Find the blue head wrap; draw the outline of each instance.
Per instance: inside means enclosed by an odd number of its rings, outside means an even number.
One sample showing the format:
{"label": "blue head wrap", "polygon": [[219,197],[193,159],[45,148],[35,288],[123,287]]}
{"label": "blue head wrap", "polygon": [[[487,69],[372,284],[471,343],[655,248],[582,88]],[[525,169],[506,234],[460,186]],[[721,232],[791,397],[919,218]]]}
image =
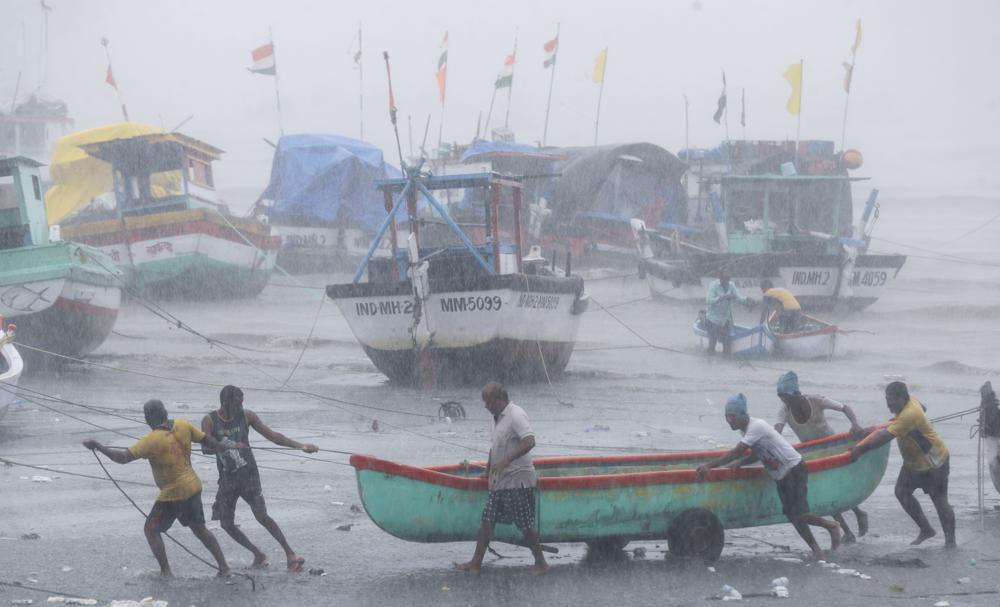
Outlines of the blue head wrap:
{"label": "blue head wrap", "polygon": [[743,393],[739,393],[728,398],[725,408],[726,415],[747,415],[747,400]]}
{"label": "blue head wrap", "polygon": [[777,383],[777,394],[794,395],[800,395],[798,376],[794,371],[789,371],[780,377]]}

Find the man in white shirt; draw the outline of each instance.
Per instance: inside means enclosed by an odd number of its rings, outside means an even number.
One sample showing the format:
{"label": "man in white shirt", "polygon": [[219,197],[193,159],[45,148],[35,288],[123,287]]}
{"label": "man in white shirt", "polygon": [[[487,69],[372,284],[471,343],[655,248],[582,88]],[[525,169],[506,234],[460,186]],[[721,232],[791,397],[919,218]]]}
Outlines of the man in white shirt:
{"label": "man in white shirt", "polygon": [[458,569],[478,575],[496,523],[514,524],[520,529],[535,560],[533,571],[536,575],[544,574],[548,568],[539,541],[536,525],[535,513],[537,478],[531,458],[528,454],[535,445],[534,433],[522,408],[510,402],[506,389],[499,383],[491,382],[482,388],[482,399],[486,408],[494,417],[495,424],[487,469],[489,484],[489,497],[483,513],[481,527],[472,561],[455,565]]}
{"label": "man in white shirt", "polygon": [[751,460],[759,460],[776,484],[783,512],[818,559],[824,556],[812,533],[810,526],[822,527],[830,533],[832,552],[840,545],[841,533],[838,525],[810,512],[807,496],[807,467],[801,455],[764,420],[748,417],[746,397],[741,393],[728,398],[726,405],[726,419],[732,429],[740,431],[743,435],[741,441],[725,455],[699,466],[696,472],[698,480],[704,480],[710,470],[735,461],[737,467],[750,461],[742,459],[748,449],[752,452]]}

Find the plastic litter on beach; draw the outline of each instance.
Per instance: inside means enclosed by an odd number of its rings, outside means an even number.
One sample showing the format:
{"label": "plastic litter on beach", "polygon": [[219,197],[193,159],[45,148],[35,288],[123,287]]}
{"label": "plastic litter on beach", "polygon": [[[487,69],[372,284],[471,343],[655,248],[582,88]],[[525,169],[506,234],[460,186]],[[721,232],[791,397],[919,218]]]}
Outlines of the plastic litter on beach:
{"label": "plastic litter on beach", "polygon": [[939,601],[934,604],[934,607],[950,607],[950,603],[948,601],[942,600],[943,601]]}
{"label": "plastic litter on beach", "polygon": [[331,485],[327,484],[325,486],[324,484],[323,491],[326,492],[331,492],[333,491],[333,487]]}
{"label": "plastic litter on beach", "polygon": [[338,501],[330,501],[331,505],[340,506],[344,506],[345,504],[344,502]]}
{"label": "plastic litter on beach", "polygon": [[716,572],[716,568],[712,566],[708,566],[707,569],[709,572],[714,573]]}
{"label": "plastic litter on beach", "polygon": [[770,585],[773,587],[783,586],[787,587],[789,583],[788,577],[780,577],[772,580]]}
{"label": "plastic litter on beach", "polygon": [[786,599],[789,598],[789,592],[786,586],[774,586],[771,590],[771,594],[776,598],[782,598]]}
{"label": "plastic litter on beach", "polygon": [[721,593],[716,596],[723,601],[739,601],[743,599],[742,594],[737,590],[728,584],[723,586]]}
{"label": "plastic litter on beach", "polygon": [[46,483],[52,482],[53,479],[51,477],[42,475],[35,475],[30,478],[31,482]]}
{"label": "plastic litter on beach", "polygon": [[33,599],[15,599],[11,601],[12,606],[13,605],[31,605],[34,603]]}
{"label": "plastic litter on beach", "polygon": [[335,529],[339,531],[350,531],[354,524],[344,524],[336,527]]}
{"label": "plastic litter on beach", "polygon": [[971,582],[971,578],[969,577],[962,577],[957,580],[956,583],[961,584],[967,584]]}
{"label": "plastic litter on beach", "polygon": [[152,597],[146,597],[140,601],[128,600],[114,600],[109,603],[107,607],[168,607],[168,602],[164,600],[156,600]]}

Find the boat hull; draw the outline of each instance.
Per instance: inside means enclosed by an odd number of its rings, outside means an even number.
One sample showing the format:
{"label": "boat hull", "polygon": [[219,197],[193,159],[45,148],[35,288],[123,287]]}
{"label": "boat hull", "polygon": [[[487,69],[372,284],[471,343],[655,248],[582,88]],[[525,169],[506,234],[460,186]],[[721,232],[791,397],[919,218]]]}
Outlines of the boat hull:
{"label": "boat hull", "polygon": [[843,356],[848,350],[848,334],[836,326],[806,315],[803,315],[807,322],[812,326],[804,330],[793,332],[784,333],[777,331],[772,325],[771,330],[775,343],[775,354],[785,358],[804,360]]}
{"label": "boat hull", "polygon": [[[741,358],[757,358],[770,356],[775,351],[775,340],[769,329],[763,325],[748,327],[737,325],[732,325],[730,331],[731,352],[733,356]],[[699,341],[699,346],[703,349],[707,349],[709,341],[709,335],[700,318],[694,323],[693,330]]]}
{"label": "boat hull", "polygon": [[202,209],[176,211],[112,220],[81,223],[65,227],[63,231],[67,236],[92,245],[106,252],[125,274],[127,283],[143,294],[158,297],[181,297],[195,299],[211,299],[255,296],[265,287],[275,263],[279,239],[269,235],[268,229],[258,222],[230,218],[228,222],[217,213]]}
{"label": "boat hull", "polygon": [[393,381],[412,382],[429,371],[440,381],[468,383],[491,379],[504,381],[552,378],[561,374],[569,363],[586,300],[581,279],[512,275],[480,276],[473,281],[431,281],[426,305],[422,307],[416,334],[427,334],[426,342],[421,344],[414,338],[416,304],[409,282],[385,284],[375,283],[332,285],[326,290],[342,312],[352,331],[373,363]]}
{"label": "boat hull", "polygon": [[[2,357],[2,369],[0,369],[0,421],[5,416],[11,406],[17,399],[16,389],[21,376],[24,370],[24,364],[21,356],[10,339],[3,338],[4,342],[0,346],[0,357]],[[4,331],[0,328],[0,336],[5,335]]]}
{"label": "boat hull", "polygon": [[277,255],[277,262],[280,267],[293,274],[348,272],[354,272],[364,257],[372,239],[372,233],[356,229],[340,229],[332,227],[291,226],[272,224],[272,233],[281,239],[281,245]]}
{"label": "boat hull", "polygon": [[640,260],[640,273],[645,275],[653,299],[665,301],[703,301],[709,285],[717,278],[719,270],[724,268],[730,273],[731,281],[745,294],[758,292],[761,280],[768,279],[777,287],[788,288],[806,310],[827,310],[837,308],[857,310],[872,305],[895,279],[907,257],[900,255],[859,255],[849,280],[850,296],[837,295],[843,258],[836,255],[805,255],[769,253],[758,255],[723,254],[694,254],[686,261],[676,260]]}
{"label": "boat hull", "polygon": [[82,357],[100,346],[112,331],[121,302],[121,275],[110,258],[93,248],[68,242],[57,242],[49,245],[0,250],[0,312],[6,320],[17,324],[17,343],[24,345],[20,355],[28,360],[29,371],[54,362],[33,348],[75,358]]}
{"label": "boat hull", "polygon": [[[672,522],[684,511],[697,507],[712,512],[727,529],[786,523],[774,482],[759,465],[738,470],[718,469],[712,471],[705,482],[696,481],[694,467],[722,454],[722,451],[663,455],[539,459],[534,462],[540,478],[536,521],[542,542],[585,542],[609,538],[629,540],[661,540],[667,538]],[[420,542],[475,541],[488,493],[487,483],[474,468],[459,466],[417,468],[355,454],[350,461],[356,469],[360,496],[371,519],[383,530],[401,539]],[[851,463],[846,450],[854,441],[845,434],[798,446],[808,462],[810,511],[823,516],[846,511],[867,499],[882,480],[888,460],[889,446],[885,445]],[[516,543],[523,541],[520,531],[510,524],[496,526],[496,539]]]}

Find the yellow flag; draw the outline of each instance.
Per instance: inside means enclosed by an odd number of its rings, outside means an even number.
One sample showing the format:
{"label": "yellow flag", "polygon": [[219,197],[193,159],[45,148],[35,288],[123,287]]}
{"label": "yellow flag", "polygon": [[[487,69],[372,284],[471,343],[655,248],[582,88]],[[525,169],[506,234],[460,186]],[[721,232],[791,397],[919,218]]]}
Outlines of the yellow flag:
{"label": "yellow flag", "polygon": [[592,77],[594,83],[603,83],[605,75],[605,70],[608,51],[607,47],[601,51],[596,58]]}
{"label": "yellow flag", "polygon": [[797,116],[800,112],[802,89],[803,66],[801,62],[789,66],[784,73],[784,78],[788,81],[792,88],[791,95],[786,106],[789,113]]}
{"label": "yellow flag", "polygon": [[862,40],[862,30],[860,17],[856,23],[856,35],[854,43],[851,49],[852,50],[852,54],[856,54]]}

